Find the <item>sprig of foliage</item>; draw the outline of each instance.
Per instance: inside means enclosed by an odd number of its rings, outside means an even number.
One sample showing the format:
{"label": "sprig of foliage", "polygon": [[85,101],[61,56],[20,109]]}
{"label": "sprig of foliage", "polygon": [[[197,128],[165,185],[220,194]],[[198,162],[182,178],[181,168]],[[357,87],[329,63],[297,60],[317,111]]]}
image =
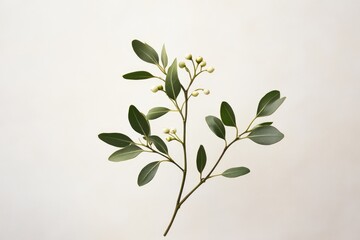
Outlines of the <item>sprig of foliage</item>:
{"label": "sprig of foliage", "polygon": [[[128,111],[128,118],[131,126],[137,133],[141,135],[143,140],[135,141],[121,133],[100,133],[99,138],[104,142],[116,147],[120,148],[109,157],[110,161],[118,162],[132,159],[144,152],[156,154],[161,160],[149,163],[141,170],[138,176],[138,185],[142,186],[148,183],[154,178],[161,163],[168,162],[175,165],[181,172],[182,179],[173,214],[169,224],[165,231],[164,236],[168,233],[181,206],[197,189],[209,179],[220,176],[234,178],[247,174],[251,171],[244,166],[230,168],[220,173],[214,173],[226,152],[235,142],[245,139],[249,139],[256,143],[263,145],[272,145],[282,140],[284,136],[278,129],[272,126],[272,122],[263,122],[252,127],[255,120],[259,118],[269,116],[275,112],[284,101],[285,97],[280,98],[280,92],[276,90],[271,91],[261,98],[255,115],[245,130],[240,133],[236,120],[235,114],[230,104],[224,101],[220,106],[220,118],[210,115],[205,118],[205,122],[213,133],[224,141],[224,148],[209,172],[204,175],[204,170],[207,163],[207,155],[204,146],[200,145],[197,153],[196,164],[199,175],[199,182],[187,194],[183,193],[188,171],[187,142],[188,107],[191,98],[197,97],[201,93],[208,95],[210,91],[201,87],[192,90],[192,86],[198,76],[205,72],[211,73],[215,71],[213,67],[204,68],[207,64],[202,57],[193,58],[189,53],[185,58],[189,65],[184,61],[178,63],[176,58],[168,68],[168,56],[164,45],[163,45],[160,59],[158,54],[151,46],[138,40],[132,40],[132,46],[134,51],[139,58],[148,63],[153,64],[160,70],[163,76],[157,76],[145,71],[136,71],[122,75],[126,80],[144,80],[154,78],[159,80],[163,83],[155,86],[150,90],[154,93],[163,91],[175,109],[173,110],[163,106],[151,108],[146,115],[140,111],[135,106],[131,105]],[[179,157],[172,157],[166,144],[159,136],[152,134],[150,122],[170,112],[178,112],[182,121],[182,136],[177,135],[177,129],[164,129],[163,133],[167,134],[166,140],[169,142],[174,141],[180,143],[183,150],[182,163],[178,162]],[[189,77],[189,82],[185,84],[181,82],[178,76],[178,67],[185,70]],[[226,131],[226,127],[234,127],[237,133],[230,141]]]}

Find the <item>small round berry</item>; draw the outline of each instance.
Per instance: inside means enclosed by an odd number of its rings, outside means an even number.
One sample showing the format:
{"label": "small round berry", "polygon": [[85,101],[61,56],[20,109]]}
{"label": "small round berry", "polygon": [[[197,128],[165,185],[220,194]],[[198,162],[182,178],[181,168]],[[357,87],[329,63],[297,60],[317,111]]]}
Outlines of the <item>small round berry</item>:
{"label": "small round berry", "polygon": [[163,133],[167,133],[166,134],[170,133],[170,129],[169,128],[165,128],[164,130],[163,128]]}
{"label": "small round berry", "polygon": [[158,86],[158,90],[163,90],[163,88],[164,90],[163,85],[158,85],[157,88]]}
{"label": "small round berry", "polygon": [[176,134],[177,130],[178,129],[171,129],[171,131],[169,131],[173,134]]}
{"label": "small round berry", "polygon": [[204,61],[203,60],[200,64],[201,68],[202,67],[206,66],[206,62]]}
{"label": "small round berry", "polygon": [[154,94],[155,93],[159,90],[158,87],[159,86],[153,86],[155,87],[151,88],[151,90]]}
{"label": "small round berry", "polygon": [[203,92],[205,95],[209,95],[210,94],[210,90],[208,89],[204,89]]}
{"label": "small round berry", "polygon": [[200,56],[196,58],[196,62],[199,63],[201,63],[203,60],[204,59]]}
{"label": "small round berry", "polygon": [[199,93],[198,91],[194,91],[190,94],[194,97],[196,97],[200,94]]}
{"label": "small round berry", "polygon": [[185,62],[179,62],[179,66],[180,68],[184,68],[186,66]]}
{"label": "small round berry", "polygon": [[185,59],[190,60],[192,59],[192,54],[189,54],[185,56]]}
{"label": "small round berry", "polygon": [[167,138],[166,136],[166,141],[170,142],[171,140],[172,142],[173,138],[169,136]]}
{"label": "small round berry", "polygon": [[214,72],[215,69],[213,67],[209,67],[207,70],[207,72],[211,73]]}

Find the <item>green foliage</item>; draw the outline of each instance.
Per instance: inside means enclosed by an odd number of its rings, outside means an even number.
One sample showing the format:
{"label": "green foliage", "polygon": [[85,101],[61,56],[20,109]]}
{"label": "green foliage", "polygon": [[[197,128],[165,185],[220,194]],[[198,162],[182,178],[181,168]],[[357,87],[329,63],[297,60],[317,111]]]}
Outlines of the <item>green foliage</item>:
{"label": "green foliage", "polygon": [[280,98],[280,92],[276,90],[275,90],[268,93],[260,100],[257,111],[257,116],[260,117],[268,116],[275,112],[278,108],[284,101],[286,97]]}
{"label": "green foliage", "polygon": [[139,147],[131,144],[113,153],[109,158],[110,161],[117,162],[128,160],[132,159],[136,157],[141,153],[144,151]]}
{"label": "green foliage", "polygon": [[134,142],[127,136],[121,133],[102,133],[98,135],[99,138],[106,143],[116,147],[125,147]]}
{"label": "green foliage", "polygon": [[142,80],[151,78],[155,77],[152,74],[146,71],[135,71],[137,72],[133,72],[123,75],[123,78],[130,80]]}
{"label": "green foliage", "polygon": [[[218,137],[224,140],[224,146],[222,152],[212,161],[207,162],[207,154],[203,145],[199,146],[196,157],[196,166],[200,175],[199,182],[187,193],[185,192],[189,167],[194,165],[189,163],[191,154],[188,154],[188,130],[188,117],[189,103],[198,97],[210,94],[210,91],[202,86],[195,86],[197,83],[196,78],[203,73],[213,73],[214,67],[208,67],[203,57],[193,58],[193,54],[189,54],[178,64],[177,59],[171,60],[172,64],[168,68],[169,58],[164,44],[161,50],[161,66],[159,60],[159,55],[151,46],[138,40],[132,40],[132,47],[136,55],[142,60],[148,63],[154,64],[163,75],[154,75],[146,71],[137,71],[128,73],[122,76],[129,80],[142,80],[152,78],[156,81],[162,81],[160,85],[156,85],[150,90],[163,96],[167,97],[174,110],[164,107],[155,107],[150,109],[146,116],[133,105],[128,108],[128,119],[133,130],[142,135],[136,142],[129,137],[121,133],[102,133],[97,136],[107,144],[120,148],[109,157],[109,161],[118,162],[132,159],[144,152],[155,154],[163,160],[148,163],[138,174],[137,185],[142,186],[150,182],[157,173],[160,163],[164,162],[175,165],[181,172],[182,180],[176,202],[174,212],[169,225],[165,231],[164,236],[168,233],[180,208],[189,197],[203,184],[210,178],[221,176],[229,178],[235,178],[247,174],[251,171],[245,167],[235,167],[228,169],[220,174],[215,174],[227,150],[236,142],[247,138],[261,145],[269,145],[274,144],[282,140],[285,136],[279,130],[272,126],[272,122],[263,122],[253,126],[256,118],[269,116],[275,112],[284,101],[286,97],[280,97],[280,92],[276,90],[270,91],[262,97],[258,104],[256,114],[244,131],[240,133],[235,114],[229,103],[223,101],[220,106],[220,118],[213,116],[207,116],[205,120],[211,131]],[[161,137],[151,133],[150,121],[161,117],[170,111],[176,112],[181,120],[182,130],[182,136],[177,134],[175,129],[170,130],[167,125],[163,131],[166,135],[166,140],[172,144],[180,144],[182,150],[182,159],[172,156],[170,149]],[[188,76],[188,81],[179,81],[178,68],[184,72],[184,76]],[[235,127],[235,132],[231,128],[227,134],[224,126]],[[210,163],[214,165],[207,167],[210,171],[205,171],[205,166]],[[179,122],[171,120],[170,126]]]}
{"label": "green foliage", "polygon": [[161,162],[162,161],[156,161],[148,164],[143,168],[139,174],[137,183],[138,183],[139,186],[142,186],[150,182],[154,177],[155,176],[159,166]]}
{"label": "green foliage", "polygon": [[165,86],[165,90],[168,97],[173,100],[177,100],[176,99],[179,94],[181,90],[181,85],[178,77],[177,68],[177,61],[176,58],[170,67],[169,67],[167,76],[166,77]]}
{"label": "green foliage", "polygon": [[143,113],[140,112],[135,106],[131,105],[129,108],[128,117],[131,127],[137,132],[143,135],[148,136],[150,133],[150,127],[149,123]]}
{"label": "green foliage", "polygon": [[199,172],[199,173],[203,173],[202,172],[204,169],[206,165],[207,158],[205,149],[204,149],[203,145],[200,145],[200,146],[197,153],[197,168]]}
{"label": "green foliage", "polygon": [[143,43],[138,40],[133,40],[132,42],[132,46],[134,51],[139,58],[146,62],[157,65],[159,64],[159,57],[157,53],[152,47],[145,43]]}
{"label": "green foliage", "polygon": [[165,47],[165,45],[163,45],[161,53],[161,61],[163,65],[164,68],[166,68],[168,64],[168,58],[167,53]]}
{"label": "green foliage", "polygon": [[231,107],[228,103],[224,101],[224,102],[221,103],[220,112],[222,122],[227,126],[231,126],[236,127],[236,120],[235,115],[232,108]]}
{"label": "green foliage", "polygon": [[208,116],[205,118],[207,123],[209,127],[216,136],[225,140],[225,128],[221,120],[218,118],[214,116]]}
{"label": "green foliage", "polygon": [[232,168],[228,169],[222,173],[222,176],[229,178],[234,178],[248,174],[251,171],[248,168],[244,167],[234,167],[236,168]]}
{"label": "green foliage", "polygon": [[147,119],[149,120],[153,120],[158,118],[164,115],[170,111],[170,109],[163,107],[157,107],[150,109],[147,115],[146,116]]}
{"label": "green foliage", "polygon": [[279,130],[272,126],[262,126],[264,127],[259,127],[252,130],[248,137],[250,139],[256,143],[263,145],[269,145],[274,144],[278,142],[284,138],[284,136]]}
{"label": "green foliage", "polygon": [[150,141],[151,142],[152,142],[159,151],[165,154],[168,154],[168,149],[164,141],[159,137],[155,135],[153,135],[148,137]]}

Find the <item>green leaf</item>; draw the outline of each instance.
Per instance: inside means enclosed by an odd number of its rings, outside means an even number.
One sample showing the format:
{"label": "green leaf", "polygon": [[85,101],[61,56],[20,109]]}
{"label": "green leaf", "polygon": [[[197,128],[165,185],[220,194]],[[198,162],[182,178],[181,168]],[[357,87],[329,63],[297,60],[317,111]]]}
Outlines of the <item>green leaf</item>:
{"label": "green leaf", "polygon": [[197,168],[200,174],[201,172],[202,174],[203,169],[205,168],[207,159],[206,152],[203,146],[204,145],[200,145],[200,146],[197,153]]}
{"label": "green leaf", "polygon": [[225,128],[221,120],[218,118],[214,116],[208,116],[205,118],[207,123],[209,127],[214,133],[214,134],[220,138],[224,139],[225,141]]}
{"label": "green leaf", "polygon": [[260,127],[268,126],[272,125],[273,122],[266,122],[258,124],[251,129],[253,130]]}
{"label": "green leaf", "polygon": [[125,147],[132,143],[133,141],[127,136],[123,134],[119,133],[102,133],[97,136],[104,142],[116,147]]}
{"label": "green leaf", "polygon": [[152,74],[146,71],[137,71],[135,72],[128,73],[124,75],[123,74],[123,78],[130,80],[142,80],[151,78],[155,77]]}
{"label": "green leaf", "polygon": [[135,106],[131,105],[129,108],[128,117],[130,123],[133,129],[137,132],[143,135],[148,136],[150,133],[150,127],[149,123],[146,119],[145,117]]}
{"label": "green leaf", "polygon": [[257,111],[257,117],[261,117],[268,116],[275,112],[284,101],[286,97],[280,98],[280,92],[276,90],[274,90],[268,93],[260,100]]}
{"label": "green leaf", "polygon": [[269,145],[274,144],[278,142],[284,138],[284,136],[279,130],[272,126],[263,126],[265,127],[261,127],[253,129],[249,135],[247,137],[256,143],[263,145]]}
{"label": "green leaf", "polygon": [[165,81],[165,90],[168,97],[174,100],[176,100],[176,99],[179,94],[181,89],[181,85],[178,77],[177,68],[177,62],[176,58],[170,67],[169,67],[167,75]]}
{"label": "green leaf", "polygon": [[154,177],[156,173],[161,162],[162,161],[155,161],[157,162],[152,162],[148,164],[143,168],[139,174],[137,183],[138,183],[139,186],[142,186],[150,182]]}
{"label": "green leaf", "polygon": [[115,152],[109,157],[109,160],[114,162],[118,162],[132,159],[136,157],[142,152],[143,152],[143,149],[135,145],[132,144],[127,146],[126,147]]}
{"label": "green leaf", "polygon": [[168,149],[164,141],[159,137],[155,135],[153,135],[148,137],[151,142],[154,143],[155,147],[161,152],[167,154],[168,154]]}
{"label": "green leaf", "polygon": [[229,178],[234,178],[248,174],[251,171],[248,168],[244,167],[234,167],[236,168],[232,168],[228,169],[222,173],[222,176]]}
{"label": "green leaf", "polygon": [[151,109],[150,109],[147,115],[146,116],[147,119],[150,120],[156,119],[164,115],[170,111],[170,109],[163,107],[156,107]]}
{"label": "green leaf", "polygon": [[132,42],[132,46],[134,51],[139,58],[146,62],[157,65],[159,64],[159,58],[157,52],[150,46],[145,43],[140,42],[142,41],[137,40],[133,40]]}
{"label": "green leaf", "polygon": [[161,53],[161,61],[165,70],[166,66],[167,68],[168,62],[168,58],[167,53],[165,47],[165,45],[163,45]]}
{"label": "green leaf", "polygon": [[227,126],[231,126],[236,127],[236,121],[235,116],[233,110],[230,105],[226,102],[225,101],[221,103],[220,112],[222,122]]}

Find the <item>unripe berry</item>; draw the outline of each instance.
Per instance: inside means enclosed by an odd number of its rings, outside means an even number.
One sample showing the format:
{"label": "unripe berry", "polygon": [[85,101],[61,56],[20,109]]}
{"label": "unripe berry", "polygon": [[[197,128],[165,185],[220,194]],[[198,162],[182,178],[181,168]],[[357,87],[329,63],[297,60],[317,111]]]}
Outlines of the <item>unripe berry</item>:
{"label": "unripe berry", "polygon": [[159,86],[153,86],[155,87],[151,88],[151,90],[154,94],[155,93],[159,90],[158,87]]}
{"label": "unripe berry", "polygon": [[201,63],[203,60],[204,59],[200,56],[196,58],[196,62],[199,63]]}
{"label": "unripe berry", "polygon": [[163,90],[163,85],[158,85],[158,90]]}
{"label": "unripe berry", "polygon": [[189,54],[185,56],[185,59],[190,60],[192,59],[192,54]]}
{"label": "unripe berry", "polygon": [[169,136],[166,138],[166,142],[167,140],[169,142],[173,140],[173,138]]}
{"label": "unripe berry", "polygon": [[204,88],[203,93],[206,95],[210,94],[210,90],[209,89],[205,89]]}
{"label": "unripe berry", "polygon": [[206,62],[204,61],[203,60],[200,64],[201,68],[202,67],[206,66]]}
{"label": "unripe berry", "polygon": [[199,92],[197,91],[195,91],[190,94],[194,97],[197,97],[199,94]]}
{"label": "unripe berry", "polygon": [[170,133],[170,129],[169,128],[165,128],[164,130],[163,128],[163,132],[167,134]]}
{"label": "unripe berry", "polygon": [[170,131],[172,134],[176,134],[177,130],[175,129],[171,129],[171,131]]}
{"label": "unripe berry", "polygon": [[215,69],[213,67],[209,67],[207,70],[207,72],[211,73],[214,72]]}
{"label": "unripe berry", "polygon": [[179,66],[180,68],[184,68],[186,66],[185,62],[179,62]]}

